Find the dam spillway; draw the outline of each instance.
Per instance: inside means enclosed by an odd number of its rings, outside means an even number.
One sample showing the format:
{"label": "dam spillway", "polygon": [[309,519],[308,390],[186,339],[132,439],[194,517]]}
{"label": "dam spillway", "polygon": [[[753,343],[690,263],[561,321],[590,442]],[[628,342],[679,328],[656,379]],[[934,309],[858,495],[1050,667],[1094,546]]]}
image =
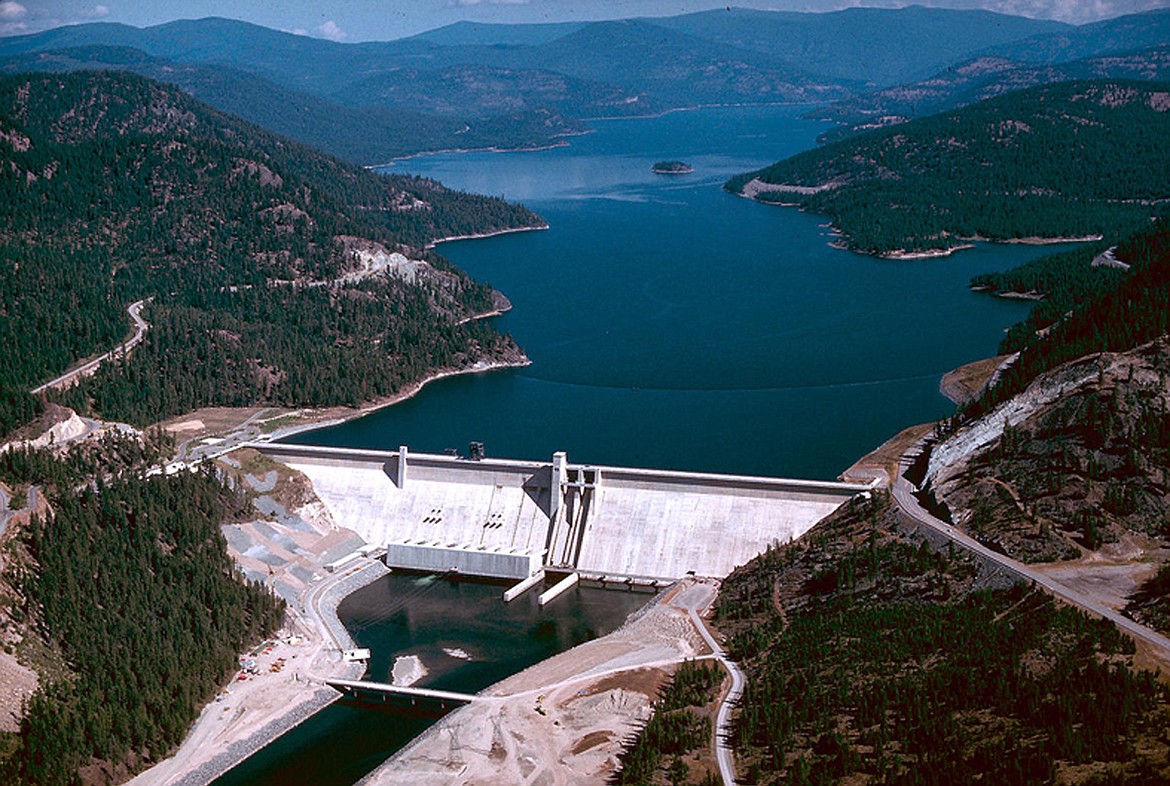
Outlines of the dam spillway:
{"label": "dam spillway", "polygon": [[870,488],[860,484],[626,468],[570,463],[564,453],[554,454],[551,463],[413,453],[406,448],[385,451],[264,443],[253,446],[262,453],[305,475],[337,525],[354,531],[369,544],[385,548],[387,566],[521,580],[547,569],[609,580],[674,580],[688,574],[721,577],[774,544],[797,538],[853,496]]}

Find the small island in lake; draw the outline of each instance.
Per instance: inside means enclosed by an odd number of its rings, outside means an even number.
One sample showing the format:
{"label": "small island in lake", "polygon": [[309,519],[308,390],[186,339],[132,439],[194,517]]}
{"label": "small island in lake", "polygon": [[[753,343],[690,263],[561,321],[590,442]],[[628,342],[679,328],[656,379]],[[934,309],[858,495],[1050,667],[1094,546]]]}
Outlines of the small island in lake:
{"label": "small island in lake", "polygon": [[694,173],[694,169],[689,165],[681,161],[673,160],[671,161],[661,161],[654,164],[651,170],[657,174],[677,175]]}

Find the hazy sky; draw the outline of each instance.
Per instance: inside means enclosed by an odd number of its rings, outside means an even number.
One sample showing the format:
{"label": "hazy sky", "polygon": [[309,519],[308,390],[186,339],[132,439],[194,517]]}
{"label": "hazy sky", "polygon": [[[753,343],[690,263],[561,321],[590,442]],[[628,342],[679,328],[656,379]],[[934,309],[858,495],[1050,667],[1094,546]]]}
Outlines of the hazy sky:
{"label": "hazy sky", "polygon": [[[671,15],[725,6],[727,2],[706,0],[337,0],[327,3],[302,0],[57,0],[0,0],[0,36],[28,33],[62,25],[96,21],[119,22],[143,27],[176,19],[219,16],[243,20],[269,27],[343,41],[390,40],[462,20],[489,22],[538,22]],[[919,4],[955,8],[982,8],[1007,13],[1081,23],[1149,9],[1170,7],[1170,0],[920,0]],[[904,0],[738,0],[730,5],[754,8],[805,11],[829,11],[851,6],[905,6]]]}

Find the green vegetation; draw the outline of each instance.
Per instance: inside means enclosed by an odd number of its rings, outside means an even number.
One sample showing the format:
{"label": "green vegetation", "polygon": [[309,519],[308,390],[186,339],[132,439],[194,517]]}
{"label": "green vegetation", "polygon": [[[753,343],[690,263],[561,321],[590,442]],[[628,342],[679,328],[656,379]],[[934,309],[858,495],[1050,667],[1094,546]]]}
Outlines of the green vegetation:
{"label": "green vegetation", "polygon": [[[547,146],[561,135],[581,132],[584,127],[545,108],[525,108],[490,117],[445,114],[432,104],[446,92],[433,83],[419,84],[397,70],[394,74],[415,91],[399,97],[395,106],[368,105],[373,88],[367,88],[366,101],[353,105],[295,90],[250,72],[214,65],[179,63],[120,46],[88,46],[0,57],[0,72],[65,72],[81,70],[124,70],[177,86],[209,105],[289,138],[358,164],[385,163],[393,158],[428,151],[487,148],[525,148]],[[474,73],[443,73],[456,84],[479,85]],[[475,111],[475,95],[453,103],[464,112]],[[390,75],[378,74],[383,88]],[[431,98],[430,104],[418,99]]]}
{"label": "green vegetation", "polygon": [[[69,676],[43,684],[29,701],[21,729],[19,749],[0,765],[0,779],[11,784],[78,784],[78,767],[95,763],[138,769],[162,758],[182,738],[200,708],[232,672],[238,652],[274,630],[283,618],[283,602],[259,586],[246,584],[232,564],[218,527],[225,517],[240,516],[251,507],[246,498],[224,486],[209,469],[172,476],[124,475],[77,491],[69,484],[48,490],[53,513],[47,520],[36,517],[22,535],[27,557],[13,578],[27,600],[22,613],[33,622],[35,633],[63,656]],[[56,474],[69,477],[73,470],[63,467]]]}
{"label": "green vegetation", "polygon": [[[26,392],[80,358],[112,348],[129,332],[125,305],[142,297],[155,297],[143,314],[152,326],[144,342],[124,361],[104,366],[97,378],[64,395],[70,404],[144,425],[202,404],[353,404],[392,392],[439,368],[458,368],[480,359],[518,356],[511,341],[466,318],[498,307],[496,295],[423,247],[436,238],[541,224],[534,214],[504,202],[448,190],[433,181],[407,176],[382,176],[348,165],[209,109],[177,90],[127,73],[94,73],[0,78],[0,302],[5,314],[0,331],[11,360],[0,372],[0,433],[7,433],[34,415],[38,404]],[[368,259],[400,252],[429,263],[407,274],[340,281]]]}
{"label": "green vegetation", "polygon": [[720,627],[730,634],[732,655],[745,666],[749,680],[735,730],[736,760],[746,782],[763,784],[890,783],[1158,783],[1167,776],[1158,741],[1169,731],[1167,693],[1151,673],[1136,671],[1132,664],[1133,644],[1108,623],[1090,618],[1022,585],[988,587],[975,557],[952,549],[938,550],[902,524],[885,499],[854,503],[818,525],[801,541],[771,550],[733,573],[724,583],[719,606]]}
{"label": "green vegetation", "polygon": [[751,179],[803,188],[807,191],[761,191],[756,199],[789,203],[830,216],[850,249],[881,255],[948,250],[977,238],[996,239],[1081,237],[1113,234],[1161,212],[1170,165],[1170,151],[1150,141],[1170,134],[1170,114],[1160,108],[1166,85],[1119,80],[1055,84],[1011,93],[966,108],[861,135],[797,155],[766,168],[733,178],[724,187],[739,193]]}
{"label": "green vegetation", "polygon": [[1092,261],[1109,246],[1105,241],[1088,244],[1070,251],[1046,255],[1006,271],[974,276],[970,284],[973,288],[986,290],[1000,295],[1014,293],[1042,297],[1026,318],[1012,327],[1001,346],[1002,352],[1014,352],[1024,345],[1037,331],[1049,326],[1074,309],[1116,287],[1127,274],[1117,267],[1092,266]]}
{"label": "green vegetation", "polygon": [[[976,417],[1021,391],[1039,375],[1069,361],[1097,352],[1123,352],[1150,341],[1170,331],[1170,224],[1161,221],[1148,230],[1133,236],[1118,246],[1116,256],[1131,265],[1130,271],[1123,277],[1110,276],[1098,286],[1088,288],[1079,306],[1054,324],[1045,325],[1045,312],[1034,313],[1024,325],[1012,329],[1001,347],[1002,351],[1020,351],[1020,357],[1002,376],[999,383],[966,408],[962,414],[964,418]],[[1037,332],[1038,327],[1051,327],[1042,333]]]}
{"label": "green vegetation", "polygon": [[657,174],[688,174],[694,171],[692,167],[684,162],[676,160],[655,162],[652,167],[652,171]]}
{"label": "green vegetation", "polygon": [[1141,623],[1164,632],[1170,631],[1170,564],[1163,564],[1154,576],[1143,582],[1128,600],[1125,613]]}
{"label": "green vegetation", "polygon": [[[1168,31],[1160,31],[1150,38],[1159,45],[1135,51],[1112,51],[1107,55],[1054,64],[1038,65],[1034,62],[1017,62],[994,56],[983,56],[967,62],[952,65],[924,80],[853,96],[809,112],[808,117],[844,124],[820,136],[819,141],[834,141],[882,125],[887,126],[973,104],[1011,91],[1057,82],[1106,78],[1163,81],[1170,79],[1170,47],[1163,43]],[[1123,47],[1128,50],[1139,45],[1131,38]]]}
{"label": "green vegetation", "polygon": [[71,444],[65,451],[56,454],[48,448],[16,446],[0,454],[0,481],[16,488],[25,488],[35,483],[64,489],[78,487],[93,478],[110,474],[141,473],[160,462],[172,452],[174,444],[173,438],[162,429],[148,432],[141,437],[116,430],[104,431],[99,437]]}
{"label": "green vegetation", "polygon": [[[690,767],[683,758],[694,750],[712,746],[712,724],[709,709],[723,680],[723,671],[715,664],[687,661],[679,667],[654,704],[652,717],[626,745],[620,758],[621,766],[613,781],[617,784],[650,784],[665,783],[679,786],[689,783]],[[703,783],[715,783],[713,776],[709,773]],[[664,765],[663,760],[668,758],[670,763]]]}

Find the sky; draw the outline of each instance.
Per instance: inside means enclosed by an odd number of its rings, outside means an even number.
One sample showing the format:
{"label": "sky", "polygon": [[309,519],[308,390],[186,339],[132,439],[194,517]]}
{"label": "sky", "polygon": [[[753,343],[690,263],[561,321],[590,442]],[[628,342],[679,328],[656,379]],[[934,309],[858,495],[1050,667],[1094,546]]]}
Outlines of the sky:
{"label": "sky", "polygon": [[[392,40],[462,20],[501,23],[523,23],[624,18],[638,16],[666,16],[726,6],[726,0],[335,0],[327,3],[308,0],[77,0],[0,0],[0,35],[20,35],[63,25],[100,21],[117,22],[142,27],[174,20],[218,16],[246,21],[276,29],[344,42]],[[1144,10],[1170,7],[1170,0],[919,0],[918,4],[952,8],[974,8],[1080,24]],[[910,4],[904,0],[731,0],[730,5],[759,9],[824,12],[852,6],[898,7]]]}

